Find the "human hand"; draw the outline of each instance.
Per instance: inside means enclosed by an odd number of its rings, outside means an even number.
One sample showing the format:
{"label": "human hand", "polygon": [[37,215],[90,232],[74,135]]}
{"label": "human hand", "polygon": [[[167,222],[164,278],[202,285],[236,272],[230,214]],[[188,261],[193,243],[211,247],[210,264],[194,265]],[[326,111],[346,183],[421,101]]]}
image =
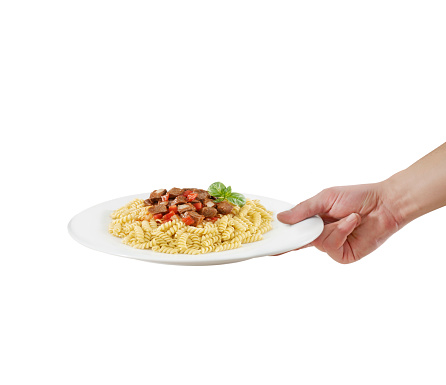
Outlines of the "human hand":
{"label": "human hand", "polygon": [[282,223],[293,224],[315,215],[319,215],[323,220],[325,225],[322,233],[311,245],[326,253],[336,261],[340,263],[350,263],[358,260],[375,250],[388,238],[402,227],[402,221],[391,198],[392,194],[388,194],[386,182],[380,183],[328,188],[311,198],[300,203],[290,210],[279,213],[277,217]]}

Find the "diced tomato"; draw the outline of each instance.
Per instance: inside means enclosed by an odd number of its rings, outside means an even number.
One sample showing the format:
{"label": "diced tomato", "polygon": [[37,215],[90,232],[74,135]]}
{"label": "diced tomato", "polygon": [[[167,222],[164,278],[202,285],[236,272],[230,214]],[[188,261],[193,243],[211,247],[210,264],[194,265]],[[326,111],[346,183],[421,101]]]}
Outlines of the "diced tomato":
{"label": "diced tomato", "polygon": [[192,190],[187,190],[182,194],[187,197],[191,192],[192,194]]}
{"label": "diced tomato", "polygon": [[163,222],[161,223],[164,223],[172,221],[177,218],[175,214],[174,216],[169,218],[165,218],[163,217],[161,221]]}
{"label": "diced tomato", "polygon": [[201,210],[202,206],[202,203],[200,202],[196,202],[198,203],[192,203],[195,207],[197,210]]}
{"label": "diced tomato", "polygon": [[167,202],[169,198],[169,193],[166,194],[162,196],[161,195],[161,199],[163,202]]}
{"label": "diced tomato", "polygon": [[172,212],[177,213],[178,211],[178,207],[175,205],[173,205],[169,207],[169,211]]}
{"label": "diced tomato", "polygon": [[191,193],[187,195],[187,199],[189,202],[195,199],[198,195],[197,193]]}
{"label": "diced tomato", "polygon": [[213,222],[217,221],[219,218],[220,217],[212,217],[210,218],[206,218]]}
{"label": "diced tomato", "polygon": [[159,214],[155,214],[153,215],[153,219],[157,220],[155,219],[160,219],[164,216],[163,215],[162,213],[157,213]]}
{"label": "diced tomato", "polygon": [[170,212],[166,214],[161,218],[165,221],[171,220],[171,219],[175,214],[176,213],[172,211],[168,211]]}
{"label": "diced tomato", "polygon": [[187,217],[183,217],[182,220],[186,225],[192,225],[194,222],[193,218],[189,217],[191,216],[185,216]]}

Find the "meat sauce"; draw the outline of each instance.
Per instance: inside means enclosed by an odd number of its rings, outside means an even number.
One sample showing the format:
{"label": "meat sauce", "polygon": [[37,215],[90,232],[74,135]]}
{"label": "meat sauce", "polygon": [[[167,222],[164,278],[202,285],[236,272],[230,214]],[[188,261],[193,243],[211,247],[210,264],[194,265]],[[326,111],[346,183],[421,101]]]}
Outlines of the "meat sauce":
{"label": "meat sauce", "polygon": [[148,212],[153,215],[153,218],[166,222],[175,219],[181,219],[186,225],[195,226],[199,225],[204,221],[216,221],[222,215],[228,214],[233,210],[233,205],[227,201],[217,202],[215,198],[211,196],[207,190],[192,188],[173,188],[168,191],[165,189],[154,190],[144,202],[148,208]]}

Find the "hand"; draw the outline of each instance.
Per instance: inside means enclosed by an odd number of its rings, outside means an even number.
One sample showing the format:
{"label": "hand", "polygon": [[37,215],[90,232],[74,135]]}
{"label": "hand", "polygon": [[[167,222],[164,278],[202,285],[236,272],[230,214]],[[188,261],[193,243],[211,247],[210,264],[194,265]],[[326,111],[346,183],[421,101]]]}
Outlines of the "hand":
{"label": "hand", "polygon": [[278,214],[277,218],[283,223],[294,224],[314,215],[319,215],[323,220],[325,225],[322,233],[311,245],[326,253],[336,261],[340,263],[350,263],[358,260],[375,250],[387,239],[401,227],[401,219],[395,209],[386,190],[387,185],[382,182],[380,183],[340,187],[334,187],[324,190],[315,196],[299,204],[290,210]]}

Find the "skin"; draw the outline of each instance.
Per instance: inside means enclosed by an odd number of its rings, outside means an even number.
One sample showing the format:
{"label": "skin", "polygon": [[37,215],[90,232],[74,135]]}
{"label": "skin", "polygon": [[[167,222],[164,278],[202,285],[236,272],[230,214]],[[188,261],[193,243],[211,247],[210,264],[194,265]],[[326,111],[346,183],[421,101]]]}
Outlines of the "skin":
{"label": "skin", "polygon": [[290,210],[278,214],[277,219],[284,223],[294,224],[314,215],[319,215],[324,221],[324,230],[317,239],[305,247],[313,246],[326,253],[336,261],[340,263],[349,263],[357,261],[375,250],[381,245],[392,235],[413,220],[423,215],[446,205],[446,143],[445,143],[406,169],[379,183],[327,188],[311,198],[300,203]]}

